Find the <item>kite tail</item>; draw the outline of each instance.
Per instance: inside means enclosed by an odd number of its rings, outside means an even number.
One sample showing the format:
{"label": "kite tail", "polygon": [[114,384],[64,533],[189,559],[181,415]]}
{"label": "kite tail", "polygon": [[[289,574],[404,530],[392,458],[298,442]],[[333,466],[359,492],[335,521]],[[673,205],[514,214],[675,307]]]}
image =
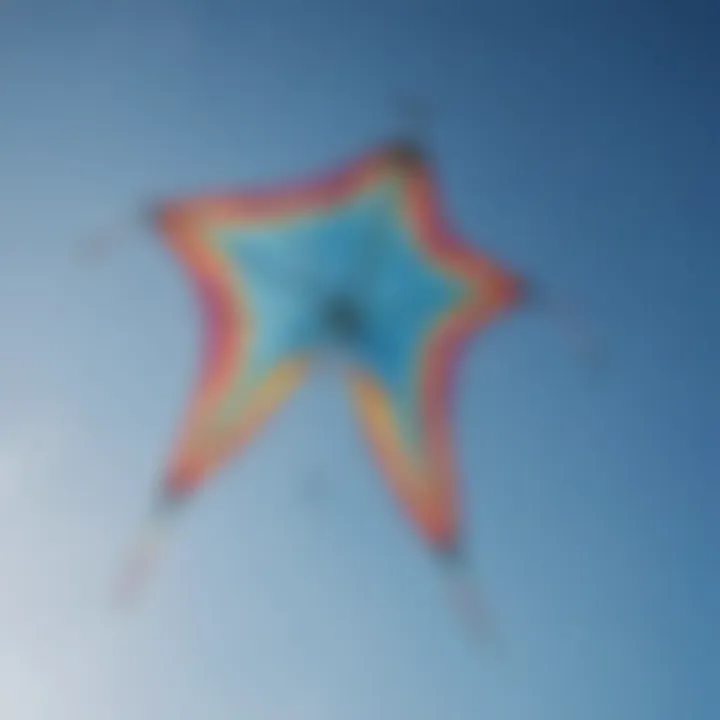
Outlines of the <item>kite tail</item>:
{"label": "kite tail", "polygon": [[131,549],[124,568],[121,573],[115,593],[115,601],[117,605],[126,606],[133,602],[157,566],[163,550],[168,531],[169,514],[170,506],[168,502],[163,500],[158,505],[139,533],[134,545]]}
{"label": "kite tail", "polygon": [[500,635],[497,624],[493,614],[482,596],[470,564],[465,555],[457,552],[453,552],[444,556],[444,567],[449,580],[450,599],[456,611],[461,617],[466,627],[474,640],[486,646],[491,646],[497,650],[500,646]]}
{"label": "kite tail", "polygon": [[545,311],[550,316],[562,327],[573,346],[578,357],[583,363],[596,369],[601,368],[605,363],[605,354],[596,330],[591,324],[586,316],[580,312],[577,306],[569,301],[551,294],[535,285],[529,285],[525,292],[529,305]]}

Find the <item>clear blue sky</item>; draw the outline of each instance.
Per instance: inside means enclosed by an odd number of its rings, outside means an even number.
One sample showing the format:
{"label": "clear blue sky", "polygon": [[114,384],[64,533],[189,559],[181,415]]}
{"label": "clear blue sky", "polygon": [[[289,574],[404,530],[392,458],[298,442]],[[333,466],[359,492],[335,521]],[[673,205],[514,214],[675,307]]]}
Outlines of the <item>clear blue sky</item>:
{"label": "clear blue sky", "polygon": [[[0,717],[9,720],[245,719],[252,720],[477,720],[709,720],[720,716],[718,629],[718,291],[720,208],[720,11],[712,2],[554,1],[298,0],[8,0],[0,4],[0,678]],[[585,308],[609,345],[609,368],[599,377],[579,366],[555,326],[540,315],[525,314],[497,327],[474,347],[463,366],[456,421],[458,453],[469,495],[470,537],[482,584],[506,640],[502,658],[477,652],[449,607],[441,574],[397,514],[360,441],[337,377],[322,376],[306,387],[269,432],[189,509],[174,533],[166,561],[136,612],[120,617],[109,610],[109,593],[128,541],[149,503],[194,375],[198,336],[194,303],[181,273],[147,229],[133,229],[127,247],[94,271],[73,264],[76,243],[154,198],[216,185],[272,183],[328,167],[396,130],[396,98],[403,93],[418,93],[433,102],[432,144],[452,218],[471,240]]]}

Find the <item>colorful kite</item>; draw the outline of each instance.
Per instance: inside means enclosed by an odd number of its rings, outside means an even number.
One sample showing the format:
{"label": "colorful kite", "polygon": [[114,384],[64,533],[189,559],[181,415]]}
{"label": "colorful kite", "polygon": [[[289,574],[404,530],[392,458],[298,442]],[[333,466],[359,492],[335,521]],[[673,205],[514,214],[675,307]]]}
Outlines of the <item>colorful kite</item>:
{"label": "colorful kite", "polygon": [[199,381],[167,471],[161,496],[159,516],[196,491],[249,442],[305,378],[314,360],[329,349],[341,349],[347,362],[349,385],[364,433],[402,510],[425,541],[444,557],[456,557],[461,546],[461,501],[452,448],[451,409],[457,359],[462,349],[476,333],[520,302],[523,285],[519,279],[459,239],[443,216],[438,189],[428,165],[416,147],[398,142],[369,154],[325,178],[280,191],[202,195],[161,204],[154,219],[166,243],[187,271],[203,308],[206,332],[205,349]]}

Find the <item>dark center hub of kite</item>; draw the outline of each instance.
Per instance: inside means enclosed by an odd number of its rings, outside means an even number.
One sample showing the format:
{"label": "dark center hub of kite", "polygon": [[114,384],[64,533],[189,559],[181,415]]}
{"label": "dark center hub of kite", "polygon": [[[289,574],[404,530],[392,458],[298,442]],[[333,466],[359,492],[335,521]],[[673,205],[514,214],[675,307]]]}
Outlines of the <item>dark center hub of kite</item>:
{"label": "dark center hub of kite", "polygon": [[362,312],[357,303],[353,298],[340,294],[330,298],[325,308],[326,322],[332,333],[340,339],[347,340],[358,336],[362,330],[363,322]]}

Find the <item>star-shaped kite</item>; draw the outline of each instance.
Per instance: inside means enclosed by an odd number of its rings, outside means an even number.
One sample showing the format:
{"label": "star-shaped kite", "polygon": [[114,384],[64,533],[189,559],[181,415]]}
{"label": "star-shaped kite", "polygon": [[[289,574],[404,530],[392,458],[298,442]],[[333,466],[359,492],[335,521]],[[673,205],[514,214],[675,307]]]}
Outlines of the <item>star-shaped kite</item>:
{"label": "star-shaped kite", "polygon": [[162,204],[155,215],[160,232],[188,272],[204,310],[206,341],[201,375],[165,479],[164,504],[189,496],[245,445],[302,382],[315,358],[329,348],[342,348],[348,361],[348,378],[357,412],[371,447],[400,504],[418,532],[431,546],[448,555],[457,549],[460,530],[460,501],[451,445],[451,395],[458,353],[473,335],[519,301],[521,281],[456,237],[443,217],[438,191],[429,167],[416,148],[398,142],[367,155],[327,177],[285,190],[200,196]]}

